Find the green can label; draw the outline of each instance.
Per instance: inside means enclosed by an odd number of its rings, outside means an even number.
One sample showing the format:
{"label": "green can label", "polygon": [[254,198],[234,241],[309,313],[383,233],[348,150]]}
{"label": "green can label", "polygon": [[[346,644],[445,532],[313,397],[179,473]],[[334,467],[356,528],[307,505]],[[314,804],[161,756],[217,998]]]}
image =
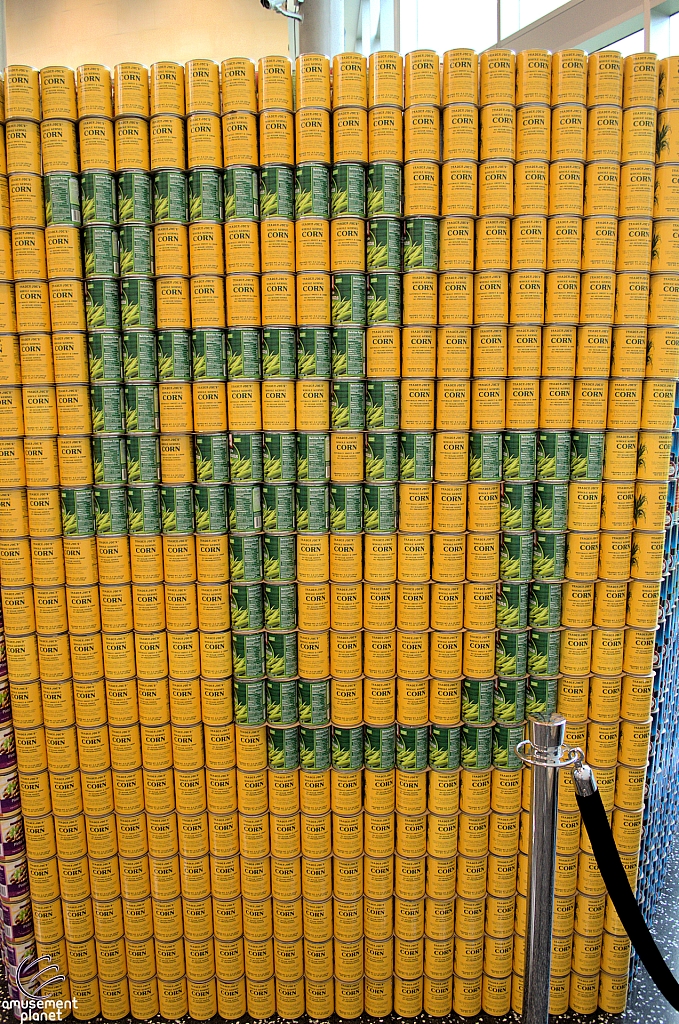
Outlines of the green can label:
{"label": "green can label", "polygon": [[564,482],[554,483],[539,482],[535,486],[535,500],[533,526],[537,531],[548,530],[559,530],[563,531],[567,530],[568,507],[568,484]]}
{"label": "green can label", "polygon": [[121,436],[105,436],[95,435],[92,440],[93,475],[95,483],[104,484],[124,484],[128,478],[127,465],[125,455],[125,438]]}
{"label": "green can label", "polygon": [[[269,722],[286,725],[295,724],[298,720],[297,691],[297,681],[292,679],[270,678],[273,674],[268,671],[268,666],[270,658],[269,637],[267,637],[267,650],[266,655],[267,661],[267,717]],[[292,634],[295,641],[295,660],[296,658],[296,635]]]}
{"label": "green can label", "polygon": [[401,321],[402,277],[398,274],[388,272],[377,274],[373,273],[369,274],[369,284],[367,296],[367,321],[369,325],[373,325],[382,323],[398,325]]}
{"label": "green can label", "polygon": [[525,712],[527,717],[542,715],[550,715],[556,711],[558,681],[556,677],[550,678],[529,678],[526,690],[526,705]]}
{"label": "green can label", "polygon": [[525,677],[527,670],[528,644],[528,629],[513,631],[499,631],[496,635],[495,671],[499,675],[507,677]]}
{"label": "green can label", "polygon": [[[222,534],[227,532],[227,523],[228,519],[225,486],[220,484],[198,485],[193,488],[193,498],[196,532]],[[231,572],[232,579],[238,578]]]}
{"label": "green can label", "polygon": [[44,193],[46,225],[67,225],[79,227],[81,223],[80,195],[79,184],[77,176],[66,173],[51,173],[43,176],[42,182]]}
{"label": "green can label", "polygon": [[261,492],[259,484],[226,484],[229,530],[238,533],[257,533],[261,531],[262,525]]}
{"label": "green can label", "polygon": [[63,532],[64,536],[93,536],[95,532],[95,514],[93,488],[61,488],[61,504]]}
{"label": "green can label", "polygon": [[506,770],[513,770],[521,768],[523,764],[516,750],[517,745],[524,739],[524,725],[508,725],[497,723],[493,728],[493,742],[492,763],[495,768]]}
{"label": "green can label", "polygon": [[498,627],[508,629],[524,629],[528,624],[529,583],[513,583],[504,581],[497,584],[496,591],[496,623]]}
{"label": "green can label", "polygon": [[461,745],[460,754],[461,766],[466,769],[486,770],[491,767],[492,749],[492,725],[478,725],[463,723],[461,727]]}
{"label": "green can label", "polygon": [[90,381],[122,381],[123,369],[122,339],[120,333],[110,333],[94,332],[88,334],[88,357],[90,376]]}
{"label": "green can label", "polygon": [[300,378],[313,377],[329,378],[331,374],[331,332],[329,327],[303,327],[298,330],[297,351],[297,374]]}
{"label": "green can label", "polygon": [[462,686],[462,695],[461,716],[463,721],[481,724],[492,722],[493,716],[493,703],[494,679],[478,679],[465,677]]}
{"label": "green can label", "polygon": [[346,485],[332,484],[330,490],[330,528],[333,533],[347,533],[354,534],[361,533],[363,528],[363,486],[359,484],[352,484]]}
{"label": "green can label", "polygon": [[261,581],[263,574],[263,564],[262,539],[260,535],[252,535],[234,536],[229,536],[230,572],[232,581],[252,582]]}
{"label": "green can label", "polygon": [[500,551],[500,576],[502,581],[529,581],[533,573],[533,533],[509,533],[505,532],[502,536],[502,541]]}
{"label": "green can label", "polygon": [[[266,684],[264,679],[251,680],[245,676],[234,681],[233,691],[234,703],[234,717],[236,724],[256,726],[264,724],[266,720]],[[234,667],[236,652],[243,659],[247,671],[248,654],[250,653],[245,642],[236,644],[234,636],[233,648],[234,652]],[[258,641],[261,634],[257,634]]]}
{"label": "green can label", "polygon": [[87,171],[80,176],[82,224],[97,223],[114,225],[124,219],[118,215],[118,192],[114,175],[108,172],[100,171]]}
{"label": "green can label", "polygon": [[537,479],[569,480],[570,474],[571,440],[570,431],[554,431],[537,434],[536,463]]}
{"label": "green can label", "polygon": [[280,584],[268,582],[264,588],[264,604],[265,626],[268,631],[289,630],[297,629],[297,614],[296,585],[292,583],[284,583]]}
{"label": "green can label", "polygon": [[186,174],[178,170],[159,171],[153,175],[153,219],[157,222],[169,221],[185,223],[188,219],[188,190]]}
{"label": "green can label", "polygon": [[125,395],[125,409],[126,431],[130,433],[137,432],[144,433],[157,432],[159,428],[159,408],[158,385],[149,383],[126,383],[124,387]]}
{"label": "green can label", "polygon": [[604,439],[605,435],[603,431],[595,432],[574,432],[571,437],[570,474],[572,480],[585,480],[598,481],[602,480],[603,470]]}
{"label": "green can label", "polygon": [[231,380],[243,378],[256,379],[262,376],[261,359],[261,345],[260,332],[255,329],[244,328],[246,329],[232,329],[227,332],[226,351],[227,379]]}
{"label": "green can label", "polygon": [[[297,636],[296,632],[267,633],[266,644],[266,671],[267,677],[293,680],[297,675]],[[297,721],[296,706],[296,683],[289,691],[295,695],[289,699],[294,700],[295,710],[293,721]],[[272,715],[268,716],[273,720]]]}
{"label": "green can label", "polygon": [[324,533],[329,530],[329,488],[327,484],[312,484],[296,483],[296,512],[297,528],[299,532]]}
{"label": "green can label", "polygon": [[533,676],[555,676],[559,671],[560,637],[560,630],[544,630],[532,629],[528,649],[528,672]]}
{"label": "green can label", "polygon": [[396,531],[397,515],[397,484],[369,484],[364,486],[364,530],[368,533],[392,533]]}
{"label": "green can label", "polygon": [[122,325],[121,306],[118,281],[114,279],[90,279],[85,282],[86,318],[88,331],[98,331],[107,330],[120,331]]}
{"label": "green can label", "polygon": [[366,367],[366,347],[365,330],[357,325],[348,327],[335,327],[332,331],[332,377],[365,377]]}
{"label": "green can label", "polygon": [[159,483],[161,474],[160,467],[160,453],[159,438],[154,435],[129,436],[126,439],[127,480],[133,484],[154,484]]}
{"label": "green can label", "polygon": [[116,487],[94,487],[95,528],[98,535],[124,535],[127,531],[128,525],[126,488],[120,485]]}
{"label": "green can label", "polygon": [[500,505],[500,525],[503,530],[516,531],[523,531],[530,530],[533,526],[533,483],[503,483]]}
{"label": "green can label", "polygon": [[125,224],[120,227],[120,272],[123,276],[130,275],[154,275],[154,252],[153,235],[151,227],[146,225]]}
{"label": "green can label", "polygon": [[268,482],[294,482],[296,478],[297,458],[297,453],[295,437],[293,433],[266,433],[264,437],[263,468],[263,479]]}
{"label": "green can label", "polygon": [[233,631],[258,631],[264,628],[264,614],[262,588],[261,584],[232,584],[230,597],[231,623]]}
{"label": "green can label", "polygon": [[366,400],[365,385],[364,381],[333,380],[331,387],[331,425],[334,430],[345,430],[362,431],[366,424]]}
{"label": "green can label", "polygon": [[226,168],[224,172],[224,220],[241,219],[259,220],[259,183],[257,170],[250,167],[237,166]]}
{"label": "green can label", "polygon": [[161,520],[160,489],[156,486],[129,486],[127,490],[127,501],[128,523],[130,534],[156,535],[161,532]]}
{"label": "green can label", "polygon": [[530,585],[529,612],[529,626],[539,628],[558,628],[561,623],[562,588],[560,583],[534,582]]}
{"label": "green can label", "polygon": [[[108,225],[86,225],[83,231],[83,253],[84,271],[86,277],[101,276],[118,276],[121,269],[118,232],[115,228]],[[153,270],[140,272],[153,273]]]}
{"label": "green can label", "polygon": [[402,432],[400,436],[400,463],[399,474],[401,480],[428,481],[433,480],[434,457],[434,433],[418,433]]}
{"label": "green can label", "polygon": [[429,768],[440,771],[454,771],[460,767],[461,749],[461,726],[445,727],[437,725],[431,725],[429,743]]}
{"label": "green can label", "polygon": [[401,221],[395,218],[382,218],[369,220],[366,253],[366,263],[368,271],[401,271],[401,246],[402,236]]}
{"label": "green can label", "polygon": [[368,380],[366,387],[366,398],[365,425],[368,430],[398,430],[400,411],[400,388],[398,380]]}
{"label": "green can label", "polygon": [[154,329],[156,325],[155,304],[155,288],[154,281],[149,278],[136,278],[128,277],[121,280],[121,321],[124,328],[140,327]]}
{"label": "green can label", "polygon": [[332,324],[353,323],[351,324],[365,324],[367,312],[366,305],[366,275],[361,273],[348,273],[333,275],[332,300]]}
{"label": "green can label", "polygon": [[320,433],[298,432],[297,437],[297,480],[313,482],[324,482],[330,480],[330,433]]}
{"label": "green can label", "polygon": [[264,484],[262,488],[262,515],[263,529],[268,532],[291,532],[295,530],[295,493],[293,484]]}
{"label": "green can label", "polygon": [[194,379],[209,379],[222,381],[226,379],[227,356],[226,351],[226,336],[225,331],[217,329],[202,329],[192,331],[192,366]]}
{"label": "green can label", "polygon": [[[263,472],[263,456],[262,433],[249,433],[229,434],[230,479],[235,482],[256,481],[262,480]],[[294,447],[294,436],[292,442]]]}
{"label": "green can label", "polygon": [[438,271],[439,226],[437,219],[424,217],[406,218],[403,246],[403,271],[422,269],[434,271]]}
{"label": "green can label", "polygon": [[366,768],[377,771],[393,769],[395,762],[395,725],[384,727],[379,727],[366,724],[363,729],[364,735],[364,764]]}
{"label": "green can label", "polygon": [[92,425],[93,433],[114,433],[119,434],[125,432],[124,419],[124,393],[122,385],[112,384],[103,384],[90,386]]}
{"label": "green can label", "polygon": [[330,726],[311,727],[302,725],[299,730],[299,764],[305,770],[325,771],[330,767],[331,755],[331,730]]}
{"label": "green can label", "polygon": [[398,432],[387,432],[383,433],[370,433],[366,435],[365,450],[365,477],[367,481],[397,481],[399,473],[400,449]]}
{"label": "green can label", "polygon": [[415,727],[406,727],[397,723],[396,748],[396,765],[399,770],[414,772],[426,769],[428,761],[429,735],[429,726]]}
{"label": "green can label", "polygon": [[298,679],[298,697],[299,719],[302,724],[323,725],[330,721],[330,679],[318,681],[312,680]]}
{"label": "green can label", "polygon": [[[232,634],[233,668],[235,677],[242,679],[257,679],[264,676],[265,654],[265,637],[263,632],[255,633]],[[262,689],[261,698],[261,714],[265,715],[265,696],[264,689]],[[263,723],[263,717],[258,725]]]}
{"label": "green can label", "polygon": [[523,480],[530,481],[536,479],[537,436],[535,432],[526,432],[510,431],[503,434],[502,467],[502,475],[504,480]]}
{"label": "green can label", "polygon": [[300,738],[300,730],[295,726],[282,727],[271,726],[267,728],[268,736],[268,766],[273,770],[289,770],[298,768],[300,764],[301,749]]}
{"label": "green can label", "polygon": [[330,175],[329,168],[322,164],[303,164],[296,167],[295,176],[295,215],[297,220],[306,217],[314,217],[328,219],[330,214]]}
{"label": "green can label", "polygon": [[121,173],[118,177],[118,211],[120,223],[129,222],[137,222],[147,224],[151,224],[153,220],[152,201],[153,192],[150,173],[129,171]]}
{"label": "green can label", "polygon": [[[295,378],[297,374],[297,344],[296,333],[293,328],[278,328],[274,329],[264,329],[262,336],[262,367],[261,374],[265,379],[274,378]],[[250,376],[259,376],[259,374],[250,374]]]}
{"label": "green can label", "polygon": [[151,332],[137,331],[126,331],[123,336],[123,369],[125,380],[136,380],[156,382],[158,378],[157,351],[155,335]]}
{"label": "green can label", "polygon": [[162,486],[160,490],[161,500],[161,526],[163,534],[180,534],[193,533],[194,527],[193,488],[188,484],[173,486]]}
{"label": "green can label", "polygon": [[363,767],[363,726],[343,728],[332,726],[332,765],[335,770],[355,771]]}
{"label": "green can label", "polygon": [[402,216],[403,176],[402,165],[390,163],[375,163],[368,166],[367,212],[369,217],[383,215],[398,217]]}
{"label": "green can label", "polygon": [[471,432],[469,439],[469,480],[496,481],[501,480],[502,464],[502,435],[497,432]]}
{"label": "green can label", "polygon": [[331,202],[331,214],[333,218],[341,216],[352,216],[365,217],[367,209],[366,204],[366,174],[364,166],[360,164],[343,163],[345,164],[335,164],[332,169]]}
{"label": "green can label", "polygon": [[192,361],[191,336],[189,332],[185,330],[159,332],[157,336],[158,364],[158,374],[160,380],[173,380],[190,381],[192,376]]}
{"label": "green can label", "polygon": [[260,216],[262,220],[274,217],[278,217],[293,220],[295,215],[295,185],[293,168],[282,165],[269,165],[262,168],[260,174],[260,191],[259,196]]}
{"label": "green can label", "polygon": [[222,434],[204,434],[195,436],[195,457],[196,477],[197,483],[226,483],[229,479],[229,455],[228,438]]}
{"label": "green can label", "polygon": [[539,580],[560,580],[564,577],[566,533],[535,534],[532,575]]}
{"label": "green can label", "polygon": [[264,559],[263,564],[264,579],[268,581],[294,581],[296,577],[296,538],[293,534],[279,535],[265,534],[263,540]]}
{"label": "green can label", "polygon": [[525,677],[515,679],[499,678],[496,683],[494,694],[494,708],[493,715],[497,723],[511,724],[522,722],[525,716],[525,707],[526,685]]}
{"label": "green can label", "polygon": [[188,172],[189,219],[193,222],[204,220],[221,222],[224,218],[224,202],[222,172],[216,170],[208,169],[193,169]]}

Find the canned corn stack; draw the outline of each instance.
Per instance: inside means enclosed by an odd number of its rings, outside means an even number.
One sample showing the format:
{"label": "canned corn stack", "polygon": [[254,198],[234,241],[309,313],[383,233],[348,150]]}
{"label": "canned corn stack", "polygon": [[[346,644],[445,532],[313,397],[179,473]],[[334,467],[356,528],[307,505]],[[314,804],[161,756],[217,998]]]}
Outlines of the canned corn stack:
{"label": "canned corn stack", "polygon": [[[0,519],[0,570],[37,949],[63,959],[83,1016],[280,1016],[502,1014],[521,1007],[530,779],[513,752],[528,714],[559,709],[568,717],[569,742],[587,747],[630,874],[636,873],[653,682],[654,633],[661,576],[675,394],[671,173],[652,229],[654,165],[648,143],[657,65],[650,55],[603,54],[490,51],[461,50],[434,52],[336,56],[303,55],[294,68],[282,57],[222,62],[175,63],[77,69],[42,69],[42,123],[36,71],[8,69],[10,123],[29,124],[8,136],[11,225],[1,359],[7,465]],[[605,899],[570,788],[561,783],[551,1009],[620,1009],[624,1003],[629,949]],[[68,127],[78,116],[82,210]],[[42,141],[42,166],[25,169],[34,137]],[[93,437],[80,408],[90,378]],[[42,332],[23,317],[37,315],[51,304]],[[83,268],[75,239],[82,218]]]}

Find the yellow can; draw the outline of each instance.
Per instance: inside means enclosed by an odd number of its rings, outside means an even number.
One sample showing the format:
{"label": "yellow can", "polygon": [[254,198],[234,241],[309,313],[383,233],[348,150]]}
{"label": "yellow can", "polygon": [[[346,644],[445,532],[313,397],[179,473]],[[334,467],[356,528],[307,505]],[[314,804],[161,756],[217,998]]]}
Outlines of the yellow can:
{"label": "yellow can", "polygon": [[443,164],[441,176],[441,213],[445,216],[453,215],[468,216],[474,216],[477,211],[477,187],[478,171],[476,162],[465,160],[450,160]]}
{"label": "yellow can", "polygon": [[242,164],[249,165],[258,165],[259,159],[257,124],[257,114],[244,110],[232,110],[222,114],[222,137],[224,164],[225,167]]}
{"label": "yellow can", "polygon": [[260,59],[258,63],[258,73],[259,107],[260,111],[270,107],[278,107],[285,110],[292,110],[293,104],[292,77],[291,63],[287,58],[280,56],[267,56]]}
{"label": "yellow can", "polygon": [[261,109],[259,117],[259,136],[260,158],[262,164],[271,163],[294,164],[295,153],[294,148],[295,139],[293,114],[289,110],[269,109]]}
{"label": "yellow can", "polygon": [[440,171],[439,164],[431,161],[412,160],[404,165],[404,213],[406,217],[413,216],[422,216],[437,217],[439,213],[439,193]]}
{"label": "yellow can", "polygon": [[[332,72],[332,101],[333,107],[346,106],[362,106],[367,107],[368,100],[367,85],[367,59],[359,54],[351,52],[338,54],[333,57]],[[316,82],[318,71],[312,77],[312,82]],[[315,55],[304,55],[310,59]],[[301,84],[297,86],[301,90]]]}
{"label": "yellow can", "polygon": [[403,87],[403,58],[396,52],[384,50],[371,54],[368,64],[368,103],[370,107],[381,104],[394,104],[402,107],[404,98]]}
{"label": "yellow can", "polygon": [[556,104],[552,109],[551,136],[551,160],[585,161],[586,156],[586,111],[581,105],[573,103]]}
{"label": "yellow can", "polygon": [[114,110],[116,116],[125,115],[136,115],[148,118],[150,112],[149,101],[149,82],[148,69],[139,63],[126,62],[115,66],[113,87],[114,95]]}
{"label": "yellow can", "polygon": [[7,170],[10,175],[19,174],[40,174],[41,163],[40,150],[40,130],[38,124],[27,120],[16,120],[9,123],[5,130],[5,138],[7,154]]}
{"label": "yellow can", "polygon": [[154,63],[150,69],[150,115],[167,114],[183,116],[186,112],[185,105],[184,70],[182,65],[167,61]]}
{"label": "yellow can", "polygon": [[184,117],[166,113],[152,115],[150,121],[150,168],[155,171],[165,168],[181,170],[186,169],[186,158],[185,154],[186,134]]}
{"label": "yellow can", "polygon": [[583,164],[576,160],[564,159],[556,161],[550,166],[549,179],[549,215],[556,215],[568,214],[581,216],[583,211],[583,194],[585,179],[585,170]]}
{"label": "yellow can", "polygon": [[222,111],[226,113],[235,110],[241,110],[256,112],[257,106],[255,71],[255,65],[247,58],[235,57],[222,61],[221,69],[221,99]]}
{"label": "yellow can", "polygon": [[99,169],[113,172],[115,168],[114,135],[113,123],[105,117],[87,117],[81,119],[79,123],[79,135],[80,165],[81,171]]}
{"label": "yellow can", "polygon": [[187,117],[186,130],[187,156],[187,165],[189,169],[203,166],[220,168],[222,164],[222,137],[219,113],[211,113],[192,113]]}
{"label": "yellow can", "polygon": [[40,121],[40,99],[39,76],[38,71],[29,66],[13,64],[8,66],[5,70],[4,91],[4,118],[14,119],[24,117]]}

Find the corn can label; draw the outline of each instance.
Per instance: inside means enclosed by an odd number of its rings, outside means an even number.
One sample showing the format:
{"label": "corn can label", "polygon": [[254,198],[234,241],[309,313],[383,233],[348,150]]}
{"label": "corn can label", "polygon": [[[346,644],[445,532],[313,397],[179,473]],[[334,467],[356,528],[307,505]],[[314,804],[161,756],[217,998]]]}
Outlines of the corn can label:
{"label": "corn can label", "polygon": [[533,533],[515,533],[503,532],[500,552],[500,578],[504,581],[529,581],[532,576],[533,548]]}
{"label": "corn can label", "polygon": [[302,725],[299,730],[299,762],[302,768],[307,771],[325,771],[330,767],[331,757],[331,731],[330,726],[312,727]]}

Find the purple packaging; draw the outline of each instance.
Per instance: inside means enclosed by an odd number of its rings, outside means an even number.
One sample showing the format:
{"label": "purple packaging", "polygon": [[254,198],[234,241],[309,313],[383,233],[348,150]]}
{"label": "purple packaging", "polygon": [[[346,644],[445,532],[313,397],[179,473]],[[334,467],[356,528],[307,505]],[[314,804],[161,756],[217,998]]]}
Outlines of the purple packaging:
{"label": "purple packaging", "polygon": [[33,935],[32,903],[29,896],[25,896],[17,901],[0,901],[0,907],[2,914],[3,930],[6,941],[16,941]]}
{"label": "purple packaging", "polygon": [[23,817],[18,813],[0,819],[0,857],[6,859],[15,857],[25,851],[25,841],[23,823]]}
{"label": "purple packaging", "polygon": [[0,816],[13,815],[21,810],[20,789],[18,771],[15,769],[5,774],[0,774]]}
{"label": "purple packaging", "polygon": [[15,900],[29,894],[29,879],[26,857],[22,855],[17,858],[0,862],[0,897],[4,900]]}
{"label": "purple packaging", "polygon": [[13,727],[11,723],[0,726],[0,772],[5,772],[17,765],[16,751]]}

